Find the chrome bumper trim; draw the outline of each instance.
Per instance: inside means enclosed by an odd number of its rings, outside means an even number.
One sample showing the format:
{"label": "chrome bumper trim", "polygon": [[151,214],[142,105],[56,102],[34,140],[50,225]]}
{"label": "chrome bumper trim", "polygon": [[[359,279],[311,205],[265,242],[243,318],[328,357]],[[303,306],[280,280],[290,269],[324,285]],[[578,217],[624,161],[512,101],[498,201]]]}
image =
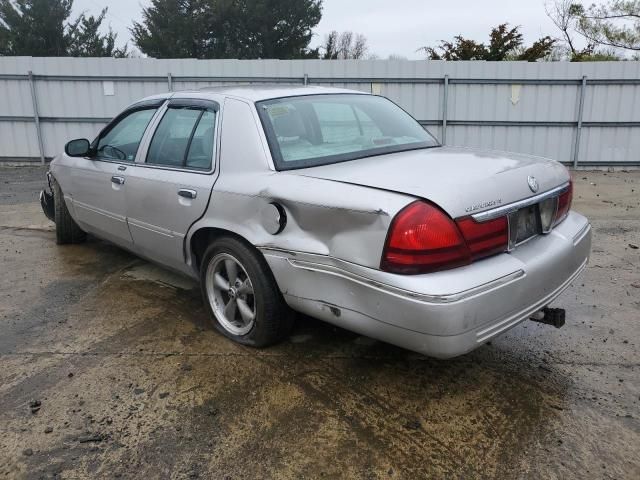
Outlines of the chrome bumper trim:
{"label": "chrome bumper trim", "polygon": [[529,198],[505,205],[496,208],[471,215],[473,219],[479,222],[483,222],[509,214],[520,209],[540,202],[548,198],[562,194],[569,188],[569,182],[566,182],[565,184]]}

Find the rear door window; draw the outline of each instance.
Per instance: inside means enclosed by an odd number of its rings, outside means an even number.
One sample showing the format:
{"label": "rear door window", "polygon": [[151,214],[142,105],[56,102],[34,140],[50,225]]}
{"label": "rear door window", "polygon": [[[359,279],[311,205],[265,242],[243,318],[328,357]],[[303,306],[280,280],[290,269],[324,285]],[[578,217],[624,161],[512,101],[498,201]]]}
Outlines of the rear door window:
{"label": "rear door window", "polygon": [[214,133],[216,116],[215,112],[207,110],[202,115],[193,135],[186,159],[186,168],[192,168],[209,170],[211,166],[214,144]]}
{"label": "rear door window", "polygon": [[161,120],[155,132],[148,151],[146,162],[151,164],[207,170],[211,169],[214,142],[215,116],[215,111],[193,108],[174,108],[170,107]]}

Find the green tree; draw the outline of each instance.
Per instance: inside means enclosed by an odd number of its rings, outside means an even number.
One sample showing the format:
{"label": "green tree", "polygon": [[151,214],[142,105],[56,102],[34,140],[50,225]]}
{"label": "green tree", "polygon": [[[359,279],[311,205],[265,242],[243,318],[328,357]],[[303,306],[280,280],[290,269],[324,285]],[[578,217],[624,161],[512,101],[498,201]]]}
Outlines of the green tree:
{"label": "green tree", "polygon": [[73,0],[18,0],[14,2],[10,0],[0,0],[0,35],[3,39],[0,49],[1,55],[50,56],[65,56],[67,52],[67,39],[65,35],[65,21],[70,16]]}
{"label": "green tree", "polygon": [[128,56],[128,49],[126,44],[121,48],[116,48],[116,40],[117,36],[110,27],[106,34],[100,35],[100,28],[107,12],[105,7],[97,18],[91,15],[82,14],[72,23],[68,25],[66,34],[67,40],[67,55],[77,57],[118,57],[120,58]]}
{"label": "green tree", "polygon": [[318,24],[321,18],[322,0],[238,0],[236,13],[240,28],[234,30],[237,34],[235,38],[236,43],[239,47],[239,58],[266,58],[289,59],[318,57],[318,51],[307,49],[312,39],[312,28]]}
{"label": "green tree", "polygon": [[433,47],[423,47],[422,50],[426,52],[429,59],[454,61],[459,60],[475,60],[498,61],[513,60],[536,61],[548,57],[556,41],[549,36],[541,38],[528,47],[523,47],[523,36],[519,31],[519,26],[511,28],[505,23],[492,29],[488,45],[464,38],[461,34],[457,36],[451,41],[442,40],[439,46]]}
{"label": "green tree", "polygon": [[[620,10],[614,15],[612,8],[630,8],[633,3],[640,9],[640,2],[615,2],[605,7],[599,7],[595,5],[585,9],[583,5],[572,0],[554,0],[545,4],[546,14],[560,31],[560,37],[556,46],[558,56],[572,61],[609,61],[622,59],[613,47],[633,49],[633,36],[629,22],[633,17],[625,13],[633,13],[629,9],[623,14]],[[637,20],[634,29],[640,34],[640,24]],[[636,47],[640,47],[640,38],[636,38]],[[613,17],[606,21],[605,16]],[[623,44],[623,37],[627,43]]]}
{"label": "green tree", "polygon": [[142,23],[134,22],[131,31],[134,43],[142,52],[151,57],[158,58],[210,58],[210,52],[224,49],[217,40],[227,32],[220,32],[221,22],[213,22],[216,16],[212,10],[212,3],[205,0],[152,0],[151,5],[142,10]]}
{"label": "green tree", "polygon": [[320,22],[322,0],[152,0],[150,6],[143,9],[142,23],[134,22],[131,31],[135,43],[143,53],[156,58],[236,58],[240,59],[263,58],[275,58],[284,59],[318,57],[318,50],[310,50],[308,46],[312,38],[312,29]]}
{"label": "green tree", "polygon": [[485,58],[484,59],[488,61],[504,61],[510,53],[522,46],[523,42],[523,35],[519,31],[519,27],[508,28],[508,24],[502,24],[492,30],[490,34],[490,43],[486,50]]}
{"label": "green tree", "polygon": [[49,56],[126,56],[126,46],[122,49],[115,48],[116,34],[110,29],[104,36],[99,32],[106,13],[106,7],[98,17],[88,16],[83,12],[74,21],[69,21],[74,0],[0,0],[0,55]]}
{"label": "green tree", "polygon": [[573,4],[573,12],[577,20],[577,31],[591,43],[597,45],[631,50],[640,51],[640,0],[611,0],[601,5],[592,4],[588,9],[577,3]]}
{"label": "green tree", "polygon": [[445,60],[449,61],[468,60],[483,60],[486,54],[486,46],[473,40],[466,39],[460,35],[454,37],[452,41],[448,41],[442,40],[439,46],[435,47],[424,47],[422,48],[426,53],[429,59],[434,60]]}

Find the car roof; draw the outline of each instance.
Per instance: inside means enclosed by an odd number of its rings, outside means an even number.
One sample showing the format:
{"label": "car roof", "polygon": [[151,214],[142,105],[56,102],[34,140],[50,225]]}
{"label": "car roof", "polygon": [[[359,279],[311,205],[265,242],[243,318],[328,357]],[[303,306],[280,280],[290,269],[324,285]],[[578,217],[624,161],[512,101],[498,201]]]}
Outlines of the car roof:
{"label": "car roof", "polygon": [[212,98],[220,95],[240,98],[254,102],[271,99],[296,96],[327,94],[369,94],[366,92],[341,88],[312,86],[290,85],[270,85],[231,85],[211,87],[207,87],[197,90],[188,90],[151,96],[140,100],[140,102],[149,100],[167,98],[177,94],[180,96],[190,93],[197,93],[199,98],[206,98],[207,94],[211,94]]}
{"label": "car roof", "polygon": [[258,101],[286,97],[306,95],[327,94],[364,94],[365,92],[341,88],[310,86],[292,85],[288,86],[284,85],[239,85],[234,86],[206,87],[199,91],[237,97],[253,101]]}

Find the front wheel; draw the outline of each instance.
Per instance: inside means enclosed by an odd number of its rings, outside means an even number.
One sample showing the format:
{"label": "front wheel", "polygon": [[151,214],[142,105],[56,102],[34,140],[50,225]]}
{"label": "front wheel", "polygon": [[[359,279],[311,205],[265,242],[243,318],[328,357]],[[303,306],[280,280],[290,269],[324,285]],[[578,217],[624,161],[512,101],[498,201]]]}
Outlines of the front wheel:
{"label": "front wheel", "polygon": [[223,237],[213,242],[205,252],[201,267],[201,287],[205,303],[214,320],[216,329],[225,336],[239,343],[256,347],[264,347],[282,340],[289,332],[292,325],[292,314],[281,295],[274,278],[266,262],[259,253],[241,241],[231,237]]}
{"label": "front wheel", "polygon": [[71,216],[64,201],[63,193],[57,181],[52,178],[52,187],[54,195],[54,214],[56,229],[56,240],[57,244],[82,243],[86,238],[86,234],[76,223]]}

